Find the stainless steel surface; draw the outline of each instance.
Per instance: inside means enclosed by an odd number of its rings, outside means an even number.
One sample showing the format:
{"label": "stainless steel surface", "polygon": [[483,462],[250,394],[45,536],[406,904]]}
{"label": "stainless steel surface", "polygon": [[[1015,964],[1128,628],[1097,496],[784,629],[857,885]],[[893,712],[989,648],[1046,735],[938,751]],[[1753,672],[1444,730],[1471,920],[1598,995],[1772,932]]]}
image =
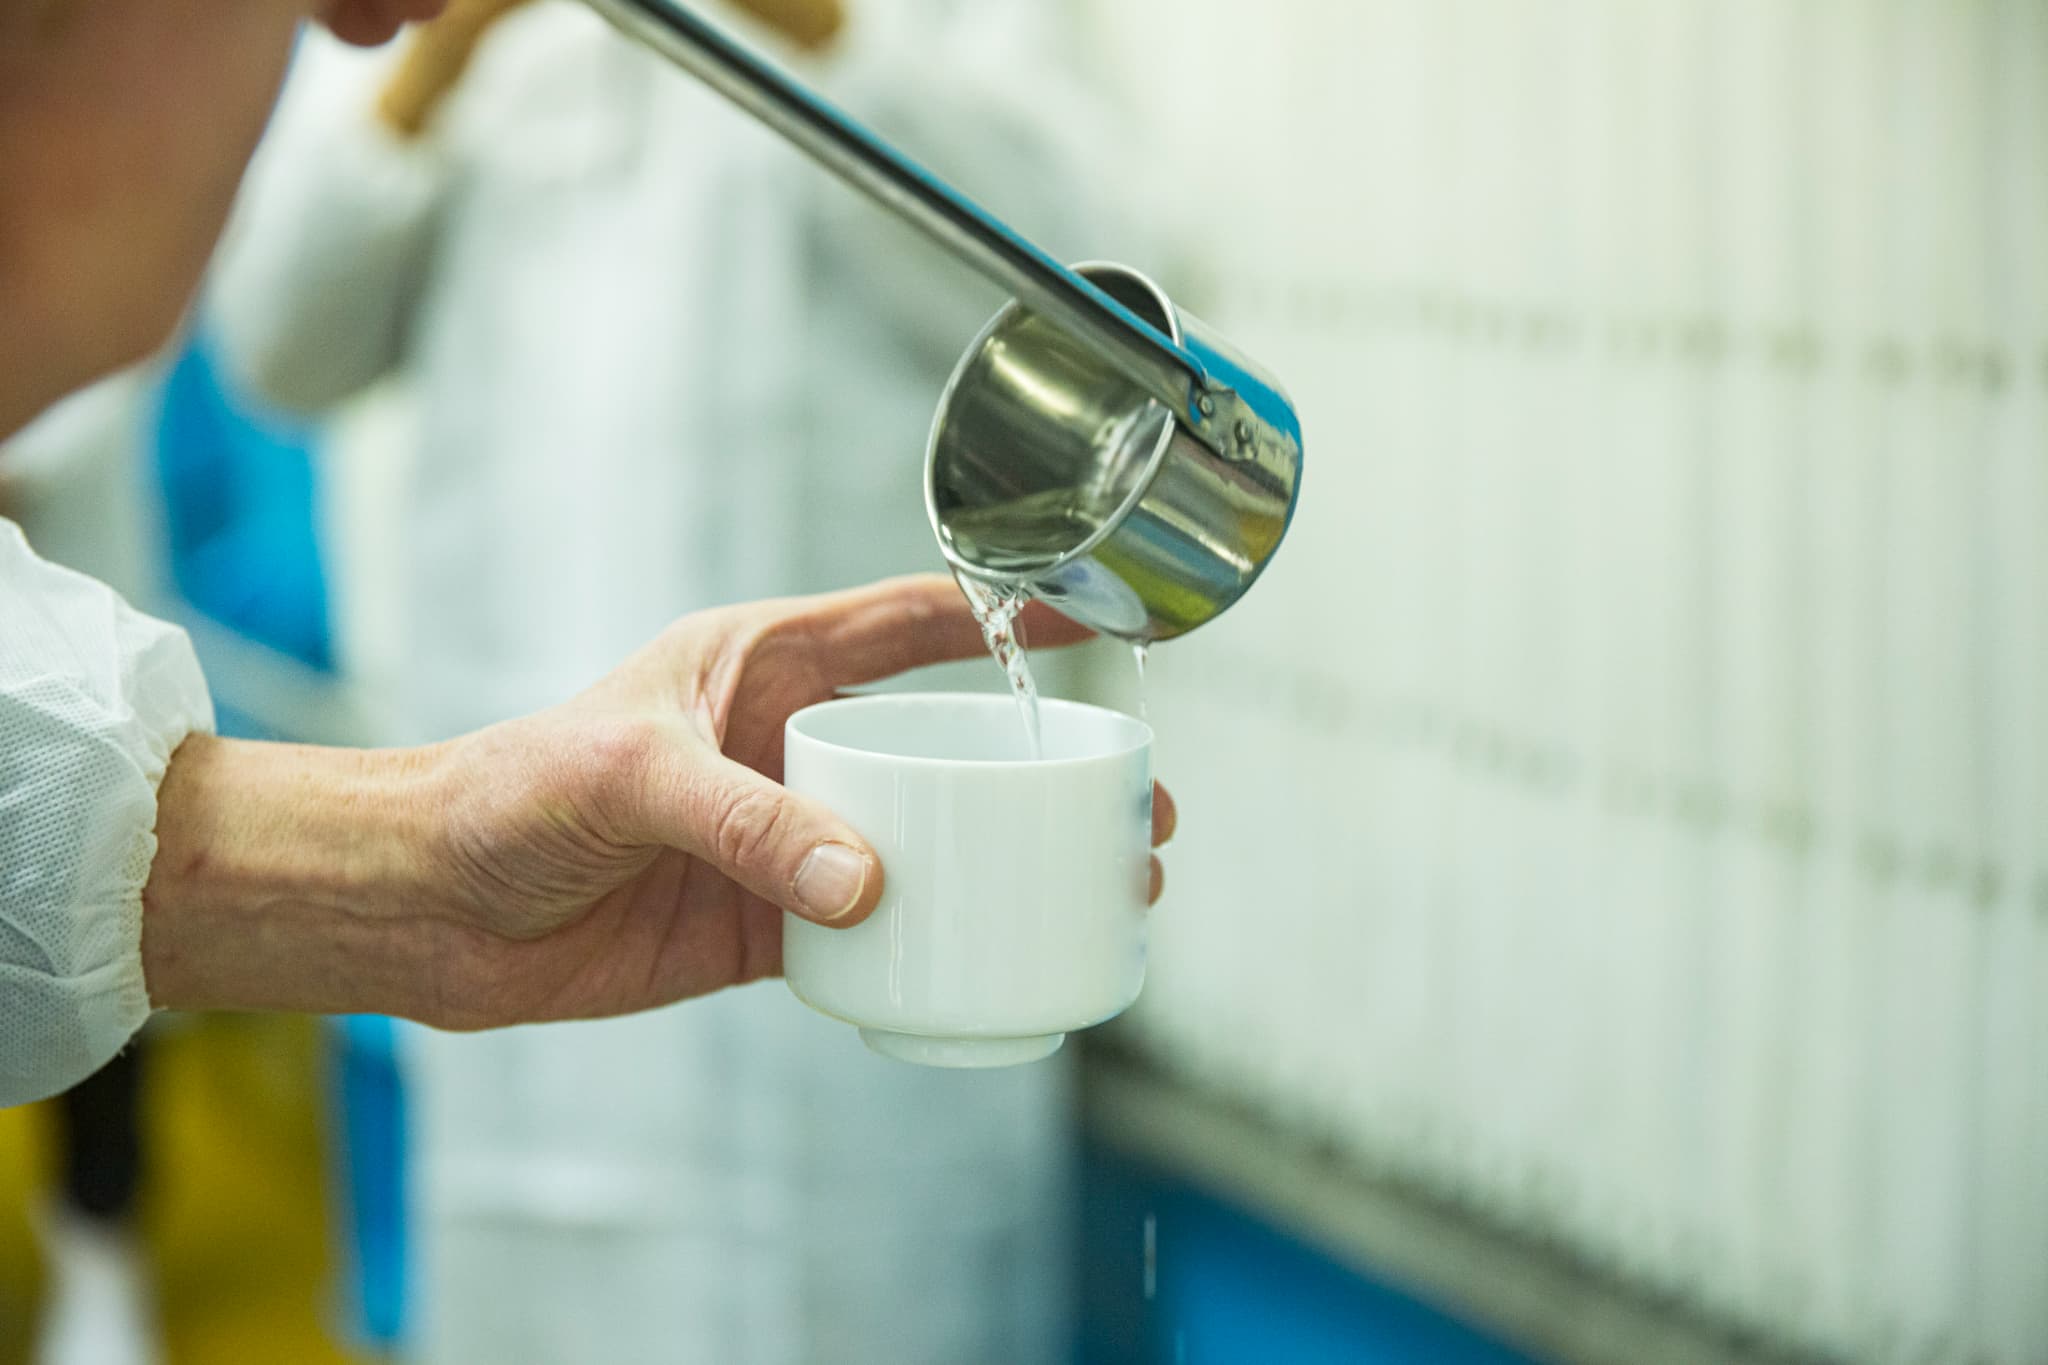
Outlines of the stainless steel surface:
{"label": "stainless steel surface", "polygon": [[1220,447],[1234,439],[1205,413],[1201,401],[1212,380],[1201,359],[1062,266],[974,202],[816,94],[690,10],[669,0],[586,0],[620,30],[704,81],[859,191],[1039,313],[1055,320]]}
{"label": "stainless steel surface", "polygon": [[1198,320],[1179,312],[1150,280],[1118,266],[1068,270],[955,189],[776,67],[674,0],[586,0],[622,31],[701,79],[836,175],[1016,297],[964,359],[944,397],[928,464],[928,502],[945,552],[956,567],[984,578],[1026,581],[1070,615],[1127,640],[1169,639],[1206,621],[1242,596],[1278,546],[1294,507],[1301,456],[1299,420],[1278,384]]}
{"label": "stainless steel surface", "polygon": [[991,581],[1025,583],[1064,612],[1106,633],[1137,642],[1172,638],[1211,620],[1249,589],[1281,542],[1298,498],[1302,449],[1298,419],[1279,385],[1134,270],[1093,263],[1075,270],[1198,355],[1224,385],[1201,395],[1214,409],[1212,424],[1232,438],[1218,451],[1125,375],[1097,364],[1093,353],[1054,320],[1012,302],[970,347],[942,397],[927,457],[927,511],[948,560],[960,571]]}

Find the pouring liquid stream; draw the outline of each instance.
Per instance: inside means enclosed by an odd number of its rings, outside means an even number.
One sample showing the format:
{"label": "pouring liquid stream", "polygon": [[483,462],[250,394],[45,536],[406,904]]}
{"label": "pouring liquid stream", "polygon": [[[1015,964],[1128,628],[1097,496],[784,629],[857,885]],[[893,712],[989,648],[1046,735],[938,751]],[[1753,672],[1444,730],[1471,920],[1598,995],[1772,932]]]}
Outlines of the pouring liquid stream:
{"label": "pouring liquid stream", "polygon": [[[1034,596],[1026,586],[993,583],[956,571],[955,576],[992,656],[1003,671],[1018,707],[1032,759],[1044,758],[1037,684],[1030,668],[1020,628],[1021,613]],[[1144,642],[1132,645],[1137,685],[1138,718],[1150,722],[1146,682],[1149,646]]]}
{"label": "pouring liquid stream", "polygon": [[993,583],[958,572],[954,573],[992,655],[1003,671],[1018,705],[1031,759],[1043,758],[1038,689],[1027,658],[1020,630],[1020,615],[1033,596],[1024,586]]}

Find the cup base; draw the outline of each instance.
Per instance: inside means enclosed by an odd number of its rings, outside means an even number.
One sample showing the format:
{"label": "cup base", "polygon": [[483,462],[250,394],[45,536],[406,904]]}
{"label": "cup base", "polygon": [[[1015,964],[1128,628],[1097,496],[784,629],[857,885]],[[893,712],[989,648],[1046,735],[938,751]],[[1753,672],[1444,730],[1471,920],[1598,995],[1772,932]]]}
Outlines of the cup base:
{"label": "cup base", "polygon": [[980,1069],[1013,1066],[1042,1060],[1059,1051],[1066,1037],[1064,1033],[1019,1037],[969,1038],[918,1035],[861,1027],[859,1036],[870,1050],[893,1059],[926,1066],[961,1069]]}

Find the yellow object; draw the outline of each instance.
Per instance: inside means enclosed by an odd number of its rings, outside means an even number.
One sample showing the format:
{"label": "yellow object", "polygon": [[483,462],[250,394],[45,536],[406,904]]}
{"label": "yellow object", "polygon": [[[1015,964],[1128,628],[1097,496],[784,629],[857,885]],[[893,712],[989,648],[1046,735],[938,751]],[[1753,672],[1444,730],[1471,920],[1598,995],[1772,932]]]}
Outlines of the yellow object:
{"label": "yellow object", "polygon": [[[246,1365],[250,1362],[289,1361],[296,1365],[347,1365],[360,1359],[339,1346],[325,1116],[327,1098],[321,1032],[310,1020],[269,1016],[207,1016],[182,1019],[152,1034],[145,1094],[145,1179],[140,1211],[169,1365]],[[49,1105],[0,1111],[0,1365],[27,1362],[43,1276],[28,1213],[51,1182],[55,1116]]]}

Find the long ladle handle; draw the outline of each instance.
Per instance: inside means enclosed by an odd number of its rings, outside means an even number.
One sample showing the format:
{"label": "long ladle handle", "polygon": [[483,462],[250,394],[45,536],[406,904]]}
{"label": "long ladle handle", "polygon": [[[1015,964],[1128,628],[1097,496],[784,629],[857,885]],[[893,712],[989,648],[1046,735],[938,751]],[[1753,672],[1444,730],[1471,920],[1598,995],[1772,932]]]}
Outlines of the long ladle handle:
{"label": "long ladle handle", "polygon": [[1172,410],[1199,425],[1204,420],[1197,407],[1210,379],[1200,360],[1108,295],[1064,267],[973,201],[841,111],[690,10],[669,0],[587,0],[588,4],[620,30],[705,82],[875,203],[917,229],[988,280],[1075,334]]}

